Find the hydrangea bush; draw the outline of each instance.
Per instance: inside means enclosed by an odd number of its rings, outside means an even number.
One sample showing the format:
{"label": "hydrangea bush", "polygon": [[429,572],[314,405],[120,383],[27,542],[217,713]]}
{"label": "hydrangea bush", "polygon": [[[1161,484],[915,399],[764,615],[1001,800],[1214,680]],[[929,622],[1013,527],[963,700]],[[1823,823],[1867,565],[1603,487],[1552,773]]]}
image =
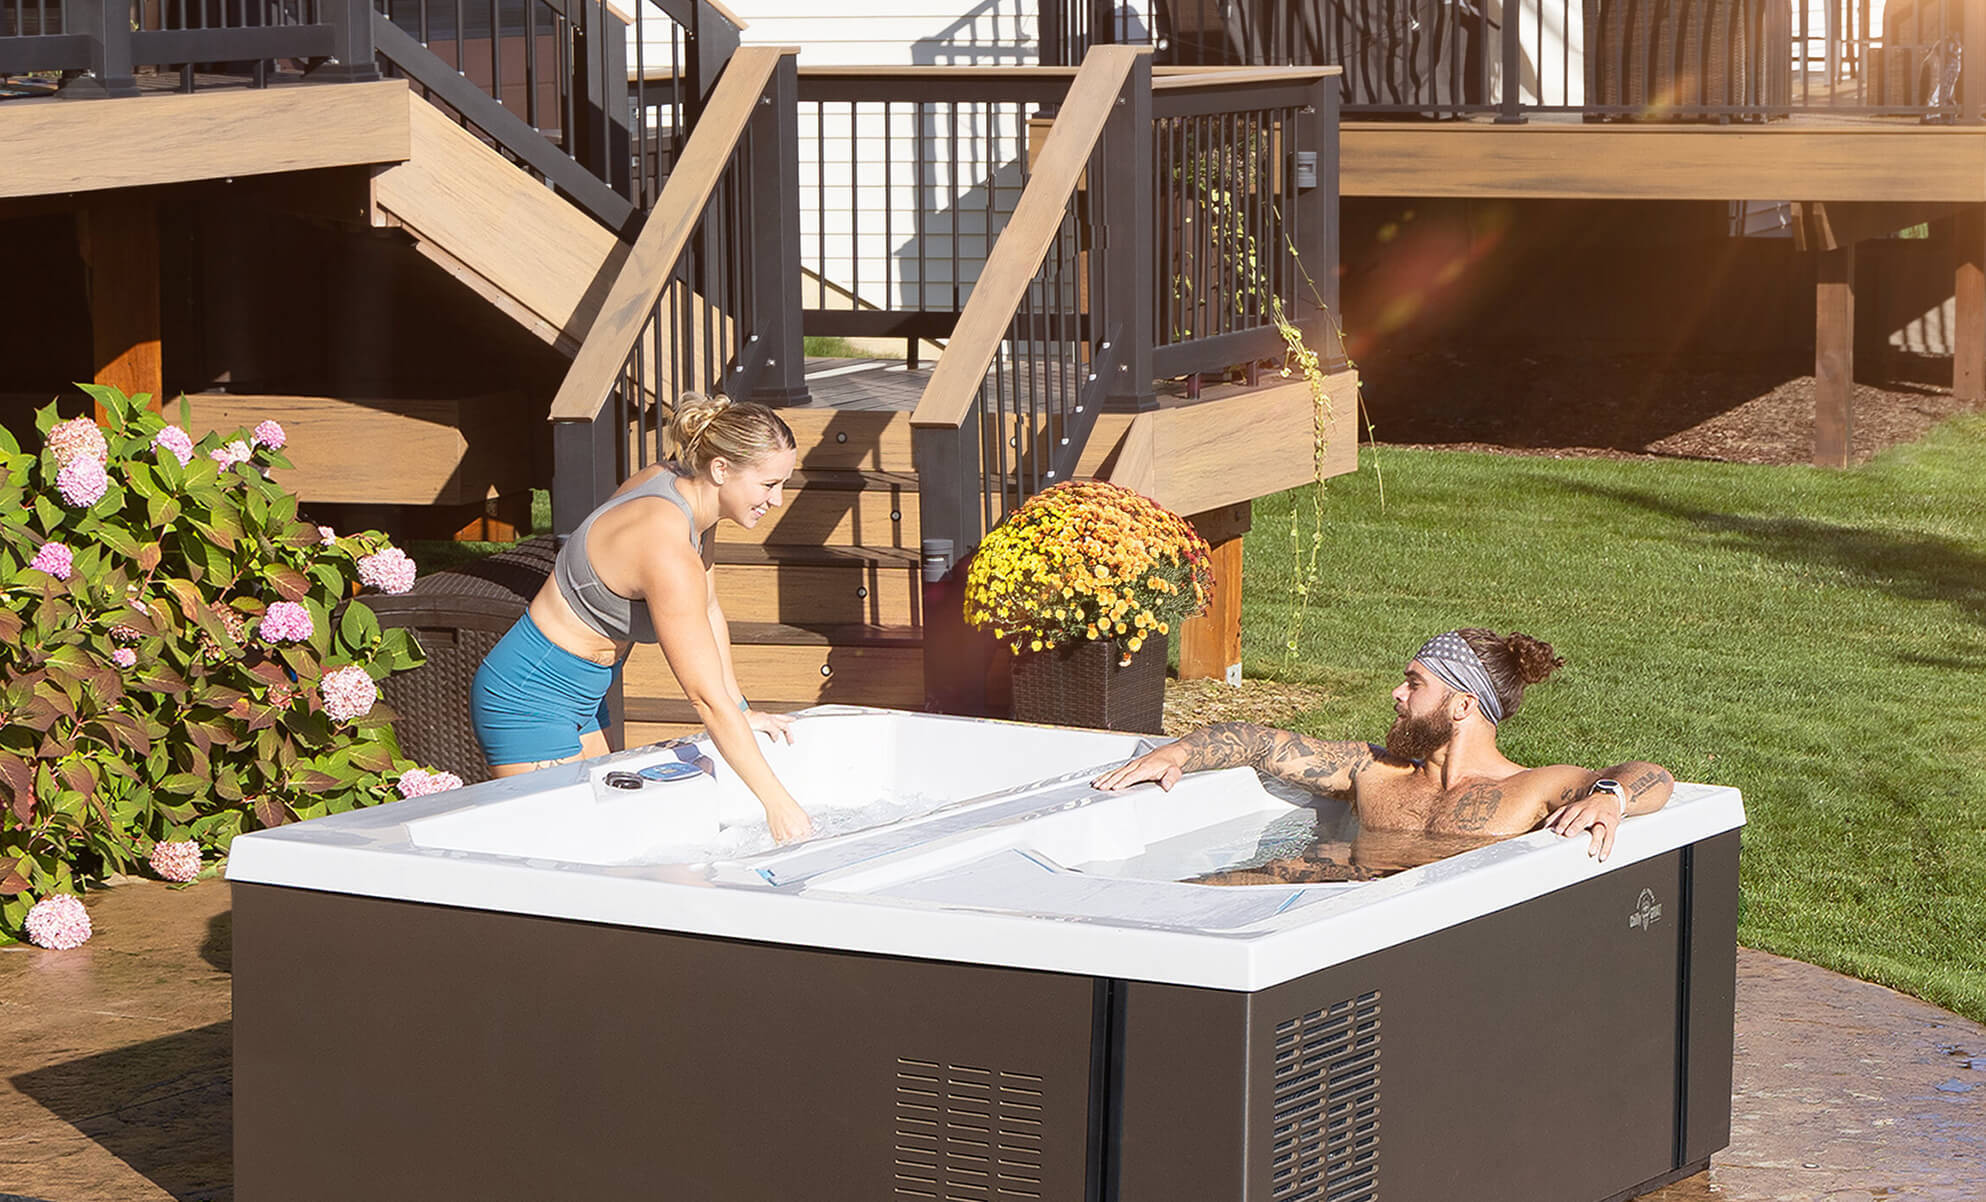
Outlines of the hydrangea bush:
{"label": "hydrangea bush", "polygon": [[1133,490],[1099,481],[1061,483],[1033,496],[986,536],[970,563],[965,592],[965,618],[974,625],[993,628],[993,635],[1016,652],[1048,650],[1085,641],[1115,641],[1126,660],[1154,635],[1169,634],[1172,625],[1205,609],[1213,588],[1210,547],[1189,522]]}
{"label": "hydrangea bush", "polygon": [[85,386],[105,416],[58,420],[53,404],[36,414],[43,447],[31,453],[0,429],[0,798],[0,943],[27,936],[43,946],[73,946],[89,936],[88,918],[74,894],[114,873],[142,870],[180,882],[210,872],[238,833],[446,787],[401,755],[376,681],[421,662],[420,652],[403,629],[382,629],[369,607],[352,597],[360,582],[401,593],[413,584],[414,565],[378,533],[339,535],[298,518],[296,497],[269,479],[267,469],[288,467],[278,422],[193,440],[183,398],[175,424],[114,389]]}

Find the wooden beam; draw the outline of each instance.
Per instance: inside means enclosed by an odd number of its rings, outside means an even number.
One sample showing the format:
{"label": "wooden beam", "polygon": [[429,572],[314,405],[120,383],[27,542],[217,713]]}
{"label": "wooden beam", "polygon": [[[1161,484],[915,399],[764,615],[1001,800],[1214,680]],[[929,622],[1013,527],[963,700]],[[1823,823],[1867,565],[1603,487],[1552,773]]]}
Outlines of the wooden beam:
{"label": "wooden beam", "polygon": [[404,81],[393,81],[218,91],[146,97],[134,102],[109,105],[54,99],[11,102],[0,113],[0,198],[114,189],[405,160],[409,152],[408,93]]}
{"label": "wooden beam", "polygon": [[118,388],[128,396],[148,394],[157,409],[163,389],[160,325],[160,286],[158,216],[155,198],[147,192],[93,193],[78,213],[78,235],[85,264],[93,351],[93,381]]}
{"label": "wooden beam", "polygon": [[1179,679],[1220,679],[1233,686],[1241,683],[1241,617],[1243,566],[1243,536],[1252,518],[1252,504],[1247,502],[1192,516],[1193,524],[1211,544],[1215,588],[1206,613],[1180,624]]}
{"label": "wooden beam", "polygon": [[1963,207],[1956,220],[1955,323],[1953,396],[1976,407],[1986,401],[1986,204]]}
{"label": "wooden beam", "polygon": [[365,399],[225,394],[190,395],[191,432],[196,439],[209,430],[230,431],[272,417],[284,426],[288,443],[283,452],[294,466],[273,476],[308,502],[361,504],[476,505],[491,497],[527,492],[534,482],[521,400],[512,394],[448,400]]}
{"label": "wooden beam", "polygon": [[1950,216],[1958,206],[1945,203],[1863,202],[1795,202],[1794,235],[1797,247],[1804,251],[1833,250]]}
{"label": "wooden beam", "polygon": [[1986,126],[1831,125],[1797,120],[1763,125],[1697,125],[1563,124],[1539,119],[1522,125],[1461,122],[1416,124],[1348,121],[1341,126],[1341,195],[1382,196],[1727,200],[1732,197],[1823,196],[1839,201],[1933,201],[1975,203],[1986,201]]}
{"label": "wooden beam", "polygon": [[1850,464],[1853,442],[1853,412],[1854,248],[1852,244],[1817,254],[1816,311],[1816,382],[1813,461],[1816,466],[1844,467]]}

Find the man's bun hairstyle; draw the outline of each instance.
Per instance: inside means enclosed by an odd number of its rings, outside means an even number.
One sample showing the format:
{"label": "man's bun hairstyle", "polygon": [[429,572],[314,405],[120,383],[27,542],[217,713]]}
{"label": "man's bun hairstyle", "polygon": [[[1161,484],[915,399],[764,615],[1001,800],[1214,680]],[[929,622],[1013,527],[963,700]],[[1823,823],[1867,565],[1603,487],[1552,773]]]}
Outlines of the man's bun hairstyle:
{"label": "man's bun hairstyle", "polygon": [[769,407],[752,402],[737,403],[722,394],[708,395],[692,391],[683,393],[675,405],[667,428],[674,458],[688,470],[701,475],[713,459],[721,458],[740,466],[755,462],[769,454],[796,447],[796,441],[788,425]]}
{"label": "man's bun hairstyle", "polygon": [[1482,661],[1496,690],[1498,701],[1506,718],[1515,713],[1521,703],[1525,687],[1543,681],[1564,665],[1564,660],[1555,654],[1551,645],[1526,634],[1515,632],[1503,637],[1485,628],[1465,628],[1457,632]]}

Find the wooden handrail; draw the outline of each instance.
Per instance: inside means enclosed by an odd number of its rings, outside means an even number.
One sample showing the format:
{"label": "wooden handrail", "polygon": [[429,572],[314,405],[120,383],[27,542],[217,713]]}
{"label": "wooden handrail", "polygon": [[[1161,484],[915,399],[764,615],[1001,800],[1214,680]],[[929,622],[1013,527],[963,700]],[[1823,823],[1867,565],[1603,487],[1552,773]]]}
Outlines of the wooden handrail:
{"label": "wooden handrail", "polygon": [[942,65],[878,65],[864,66],[831,65],[798,68],[800,79],[937,78],[949,80],[1061,79],[1074,81],[1079,68],[1050,66]]}
{"label": "wooden handrail", "polygon": [[1175,69],[1154,72],[1153,91],[1187,90],[1218,87],[1236,84],[1312,83],[1319,79],[1343,75],[1342,66],[1332,66]]}
{"label": "wooden handrail", "polygon": [[728,165],[781,59],[799,52],[792,47],[746,47],[733,54],[637,240],[620,269],[550,408],[550,421],[592,421],[600,415],[617,378],[712,199]]}
{"label": "wooden handrail", "polygon": [[1030,283],[1060,231],[1064,214],[1139,55],[1151,54],[1150,47],[1113,46],[1091,48],[1068,91],[1012,215],[988,257],[945,350],[935,366],[910,421],[913,427],[958,428],[972,412],[982,383]]}

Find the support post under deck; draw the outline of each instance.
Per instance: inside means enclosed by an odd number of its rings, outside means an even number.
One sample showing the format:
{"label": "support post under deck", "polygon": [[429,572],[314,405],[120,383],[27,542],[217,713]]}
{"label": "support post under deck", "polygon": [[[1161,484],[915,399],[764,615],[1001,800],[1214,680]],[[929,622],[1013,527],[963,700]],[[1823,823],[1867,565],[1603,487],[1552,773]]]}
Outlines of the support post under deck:
{"label": "support post under deck", "polygon": [[1986,400],[1986,205],[1961,205],[1956,221],[1955,320],[1953,396],[1976,407]]}
{"label": "support post under deck", "polygon": [[1854,243],[1846,243],[1835,248],[1817,251],[1815,352],[1816,378],[1813,461],[1816,466],[1844,467],[1849,464],[1853,442],[1854,324]]}
{"label": "support post under deck", "polygon": [[151,408],[158,409],[163,389],[160,325],[160,268],[157,206],[145,192],[114,190],[92,194],[78,215],[78,233],[87,275],[91,326],[94,382],[115,387],[129,396],[144,393],[152,396]]}
{"label": "support post under deck", "polygon": [[1243,537],[1252,521],[1252,502],[1244,502],[1193,516],[1192,523],[1211,545],[1214,591],[1206,614],[1182,621],[1179,634],[1179,679],[1218,679],[1237,686],[1241,678],[1241,617],[1243,561]]}

